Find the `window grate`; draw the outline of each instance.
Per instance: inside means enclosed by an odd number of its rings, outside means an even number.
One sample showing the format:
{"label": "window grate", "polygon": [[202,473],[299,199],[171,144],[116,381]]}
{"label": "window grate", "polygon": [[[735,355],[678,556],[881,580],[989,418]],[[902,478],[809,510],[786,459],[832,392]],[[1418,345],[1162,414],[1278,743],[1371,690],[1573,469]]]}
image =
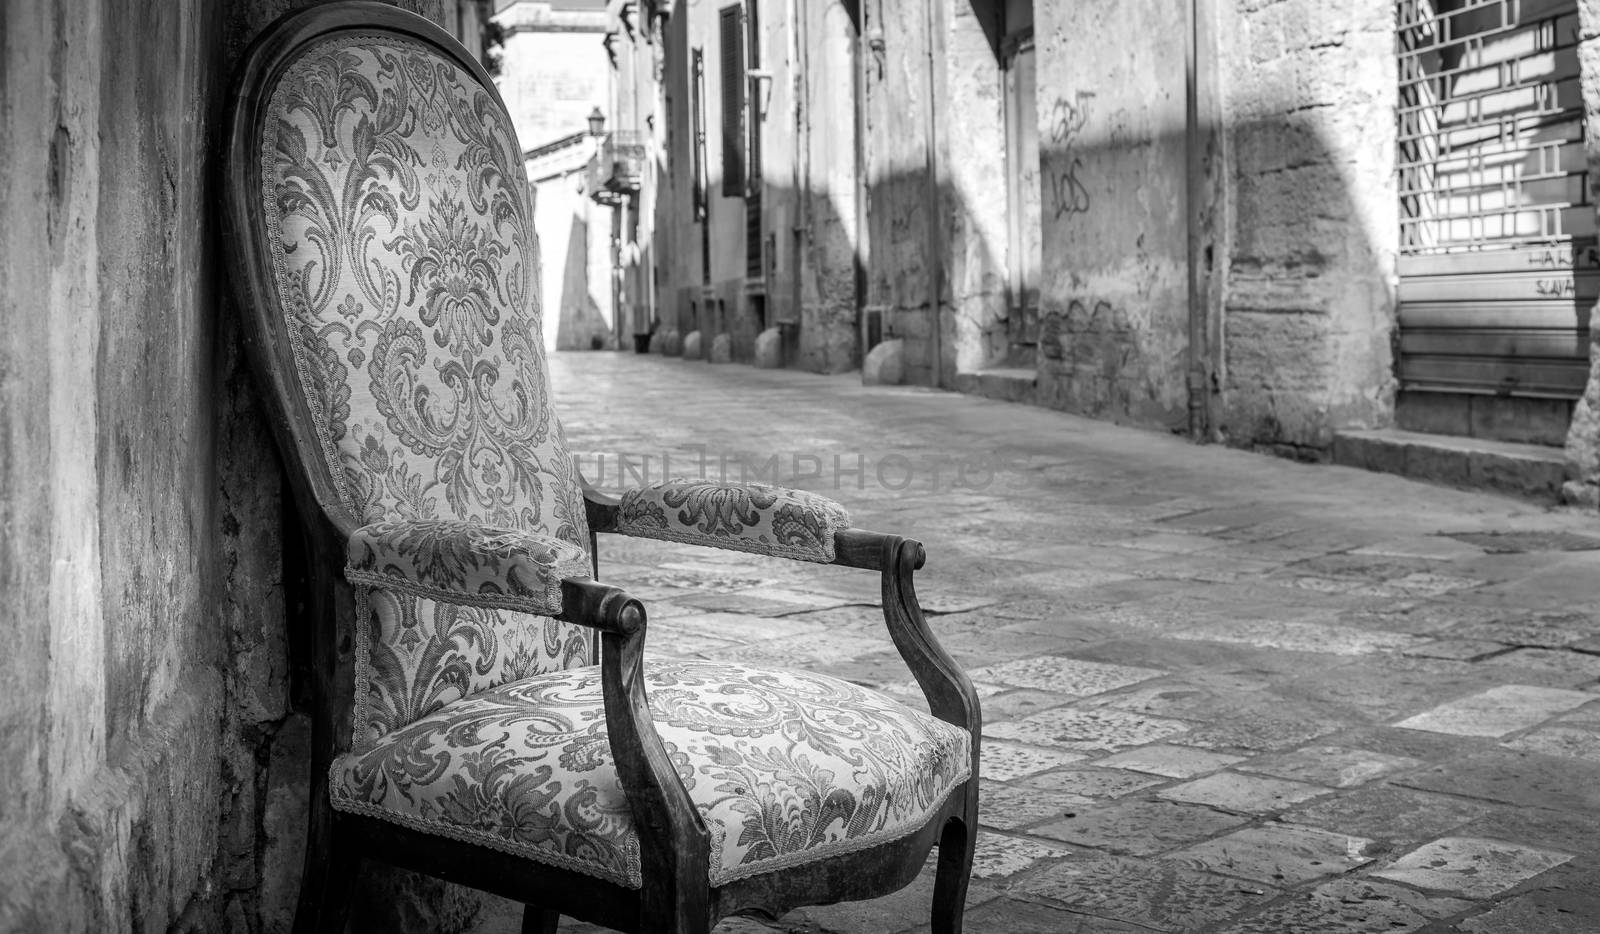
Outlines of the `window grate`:
{"label": "window grate", "polygon": [[1516,247],[1594,237],[1596,224],[1587,191],[1577,53],[1579,30],[1575,2],[1564,0],[1400,0],[1398,7],[1400,98],[1398,121],[1401,252],[1407,255]]}

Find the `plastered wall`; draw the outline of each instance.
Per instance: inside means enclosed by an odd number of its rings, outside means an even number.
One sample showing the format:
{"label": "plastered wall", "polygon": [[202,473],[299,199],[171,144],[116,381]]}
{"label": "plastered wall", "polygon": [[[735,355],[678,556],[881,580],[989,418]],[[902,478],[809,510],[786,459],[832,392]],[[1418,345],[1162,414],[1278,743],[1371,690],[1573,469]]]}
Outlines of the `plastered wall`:
{"label": "plastered wall", "polygon": [[[250,38],[290,3],[254,2],[49,0],[0,6],[0,281],[0,514],[7,650],[0,653],[0,732],[8,754],[0,760],[0,931],[272,931],[288,929],[297,889],[304,826],[308,732],[290,671],[304,638],[283,595],[282,477],[241,356],[219,241],[217,132],[230,73]],[[460,930],[476,908],[466,895],[378,869],[369,875],[362,928],[391,931]],[[403,4],[439,18],[439,0]]]}

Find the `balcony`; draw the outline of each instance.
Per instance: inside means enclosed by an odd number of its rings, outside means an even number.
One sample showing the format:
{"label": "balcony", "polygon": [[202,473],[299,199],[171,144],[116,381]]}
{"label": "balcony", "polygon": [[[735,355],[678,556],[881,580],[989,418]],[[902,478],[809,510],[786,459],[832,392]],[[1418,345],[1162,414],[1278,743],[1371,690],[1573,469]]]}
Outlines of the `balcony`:
{"label": "balcony", "polygon": [[645,145],[643,135],[635,131],[619,131],[606,135],[595,161],[591,162],[589,181],[591,195],[603,190],[620,194],[634,193],[640,191],[645,165]]}

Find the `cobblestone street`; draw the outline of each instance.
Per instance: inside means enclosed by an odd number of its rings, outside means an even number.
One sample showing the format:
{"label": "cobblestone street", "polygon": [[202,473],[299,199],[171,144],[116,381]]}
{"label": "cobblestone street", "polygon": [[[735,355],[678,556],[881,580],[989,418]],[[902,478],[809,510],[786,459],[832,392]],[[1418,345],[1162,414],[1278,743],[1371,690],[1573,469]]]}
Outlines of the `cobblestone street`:
{"label": "cobblestone street", "polygon": [[[774,480],[828,494],[848,507],[857,526],[919,538],[928,550],[918,589],[942,644],[966,666],[984,699],[983,826],[966,924],[972,932],[1600,932],[1600,618],[1595,605],[1600,525],[1593,516],[1331,466],[1310,466],[1023,406],[909,388],[864,388],[856,380],[631,355],[562,353],[552,361],[560,413],[587,477],[609,491],[669,472]],[[883,631],[874,575],[649,541],[601,538],[601,575],[647,601],[655,652],[818,669],[913,699],[917,692]],[[932,867],[916,885],[886,900],[806,909],[775,922],[780,931],[876,934],[926,930]],[[730,919],[718,931],[765,931],[758,923]]]}

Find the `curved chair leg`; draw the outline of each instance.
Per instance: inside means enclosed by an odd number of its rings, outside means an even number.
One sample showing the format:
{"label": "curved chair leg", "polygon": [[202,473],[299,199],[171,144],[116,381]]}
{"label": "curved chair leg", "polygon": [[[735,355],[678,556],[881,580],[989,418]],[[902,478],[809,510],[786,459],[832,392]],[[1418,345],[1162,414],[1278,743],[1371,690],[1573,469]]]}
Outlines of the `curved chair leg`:
{"label": "curved chair leg", "polygon": [[525,906],[521,930],[521,934],[556,934],[560,917],[559,912],[530,904]]}
{"label": "curved chair leg", "polygon": [[294,934],[343,934],[351,907],[351,899],[360,865],[359,855],[335,833],[332,810],[324,789],[313,789],[308,838],[298,904],[293,929]]}
{"label": "curved chair leg", "polygon": [[977,836],[976,828],[961,818],[950,818],[941,833],[933,899],[932,934],[961,934],[965,903]]}

